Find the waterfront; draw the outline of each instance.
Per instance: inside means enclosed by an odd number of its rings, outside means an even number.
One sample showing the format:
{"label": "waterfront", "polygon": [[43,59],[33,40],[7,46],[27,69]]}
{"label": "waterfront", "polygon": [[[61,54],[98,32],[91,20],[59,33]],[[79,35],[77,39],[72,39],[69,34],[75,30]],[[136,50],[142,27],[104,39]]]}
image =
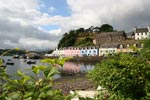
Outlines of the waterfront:
{"label": "waterfront", "polygon": [[[90,70],[93,70],[95,66],[95,64],[98,62],[82,62],[68,61],[67,63],[66,61],[63,67],[59,67],[58,70],[61,71],[61,74],[53,76],[55,77],[53,78],[60,78],[66,76],[71,76],[83,73],[85,73]],[[41,60],[33,60],[37,63],[35,64],[26,64],[28,63],[24,60],[26,59],[14,59],[10,56],[7,56],[3,57],[3,58],[5,62],[3,63],[5,63],[9,60],[7,59],[11,59],[14,63],[14,65],[7,65],[6,67],[6,71],[9,75],[14,77],[15,78],[16,78],[16,74],[17,70],[21,70],[20,71],[25,73],[29,75],[33,75],[33,74],[30,69],[31,69],[33,65],[41,65],[48,66],[48,64],[47,63],[43,63],[39,61]]]}

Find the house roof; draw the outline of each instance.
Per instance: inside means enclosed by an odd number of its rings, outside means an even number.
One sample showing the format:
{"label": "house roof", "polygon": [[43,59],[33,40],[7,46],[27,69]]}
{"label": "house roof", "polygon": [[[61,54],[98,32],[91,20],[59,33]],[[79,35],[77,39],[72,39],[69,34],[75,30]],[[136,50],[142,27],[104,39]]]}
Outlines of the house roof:
{"label": "house roof", "polygon": [[136,33],[148,32],[148,28],[136,28]]}
{"label": "house roof", "polygon": [[110,43],[106,44],[101,44],[101,48],[117,48],[119,44],[120,43]]}
{"label": "house roof", "polygon": [[102,36],[113,35],[113,36],[116,35],[122,35],[126,33],[123,31],[118,31],[116,32],[103,32],[99,34],[98,35],[98,36]]}
{"label": "house roof", "polygon": [[124,45],[122,46],[127,47],[128,43],[130,45],[137,44],[138,47],[140,47],[141,43],[139,41],[135,40],[127,40],[125,41],[115,42],[103,44],[101,44],[102,49],[103,48],[118,48],[119,46],[120,45]]}
{"label": "house roof", "polygon": [[129,32],[125,35],[130,36],[134,35],[134,34],[133,30],[132,32]]}

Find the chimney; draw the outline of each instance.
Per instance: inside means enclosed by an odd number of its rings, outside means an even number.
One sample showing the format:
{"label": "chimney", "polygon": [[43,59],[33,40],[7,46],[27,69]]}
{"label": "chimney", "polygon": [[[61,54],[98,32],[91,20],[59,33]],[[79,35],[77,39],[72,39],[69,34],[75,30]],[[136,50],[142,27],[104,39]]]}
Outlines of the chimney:
{"label": "chimney", "polygon": [[148,32],[150,32],[150,26],[146,27],[148,28]]}
{"label": "chimney", "polygon": [[135,34],[136,33],[137,27],[135,25],[134,30]]}

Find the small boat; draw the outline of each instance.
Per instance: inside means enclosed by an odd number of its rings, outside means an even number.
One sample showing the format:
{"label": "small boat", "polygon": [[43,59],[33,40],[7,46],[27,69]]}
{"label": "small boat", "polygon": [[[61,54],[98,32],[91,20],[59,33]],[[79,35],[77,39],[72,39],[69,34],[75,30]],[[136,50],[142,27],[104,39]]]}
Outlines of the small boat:
{"label": "small boat", "polygon": [[14,55],[13,57],[14,59],[18,59],[19,57],[19,55]]}
{"label": "small boat", "polygon": [[20,58],[25,59],[27,59],[27,56],[23,55],[21,55]]}
{"label": "small boat", "polygon": [[28,63],[26,64],[35,64],[37,62],[30,60],[26,62]]}
{"label": "small boat", "polygon": [[6,62],[6,65],[14,65],[14,62],[10,59],[9,58]]}
{"label": "small boat", "polygon": [[6,68],[6,65],[0,65],[0,67],[5,68]]}

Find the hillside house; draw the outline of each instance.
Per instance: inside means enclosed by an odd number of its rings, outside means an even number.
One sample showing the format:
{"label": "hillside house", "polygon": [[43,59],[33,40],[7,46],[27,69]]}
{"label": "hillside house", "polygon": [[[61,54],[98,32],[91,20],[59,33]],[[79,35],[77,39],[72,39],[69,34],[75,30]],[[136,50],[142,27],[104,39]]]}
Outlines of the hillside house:
{"label": "hillside house", "polygon": [[150,38],[150,27],[144,28],[139,28],[135,27],[134,30],[134,36],[135,40],[140,40],[148,38]]}

